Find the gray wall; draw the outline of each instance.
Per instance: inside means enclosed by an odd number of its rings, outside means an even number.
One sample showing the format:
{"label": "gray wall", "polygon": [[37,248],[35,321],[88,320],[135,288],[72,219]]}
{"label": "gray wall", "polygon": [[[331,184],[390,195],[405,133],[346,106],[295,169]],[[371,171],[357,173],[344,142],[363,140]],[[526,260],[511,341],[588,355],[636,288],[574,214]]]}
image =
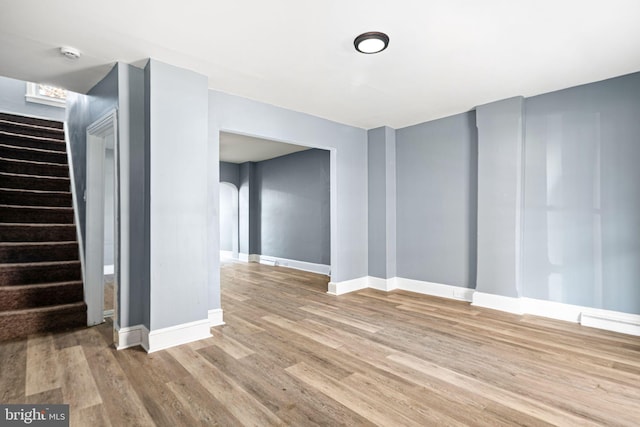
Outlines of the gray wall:
{"label": "gray wall", "polygon": [[477,133],[474,113],[470,112],[396,130],[397,216],[397,276],[399,277],[474,288],[476,276],[476,219]]}
{"label": "gray wall", "polygon": [[150,316],[149,325],[151,331],[194,321],[207,319],[208,268],[206,231],[207,225],[207,163],[208,142],[207,131],[208,103],[208,81],[205,76],[151,59],[148,64],[149,86],[148,98],[150,151],[149,158],[150,192],[149,196],[150,244]]}
{"label": "gray wall", "polygon": [[257,234],[256,250],[258,254],[328,265],[330,261],[330,161],[329,152],[325,150],[312,149],[256,163],[255,169]]}
{"label": "gray wall", "polygon": [[396,243],[397,238],[396,233],[397,226],[396,210],[397,206],[396,187],[396,133],[394,129],[387,127],[368,130],[368,260],[369,276],[381,278],[391,278],[396,276],[396,256],[397,252]]}
{"label": "gray wall", "polygon": [[219,171],[220,175],[219,182],[227,182],[233,184],[238,188],[240,187],[240,172],[239,165],[234,163],[224,162],[220,161]]}
{"label": "gray wall", "polygon": [[524,229],[523,293],[529,297],[640,314],[640,176],[640,72],[630,75],[526,99],[526,163]]}
{"label": "gray wall", "polygon": [[25,97],[26,93],[26,82],[6,77],[0,76],[0,112],[10,113],[37,117],[59,121],[65,121],[65,108],[52,106],[31,102],[27,102]]}
{"label": "gray wall", "polygon": [[519,277],[520,270],[522,185],[523,108],[524,102],[522,97],[508,99],[477,107],[476,114],[478,134],[477,245],[477,277],[476,290],[481,292],[513,297],[521,296]]}
{"label": "gray wall", "polygon": [[66,109],[67,115],[66,119],[73,165],[75,186],[77,194],[78,212],[81,234],[84,242],[85,236],[86,204],[84,198],[86,187],[86,130],[89,125],[111,110],[118,107],[118,64],[116,64],[108,74],[85,95],[69,92]]}
{"label": "gray wall", "polygon": [[142,324],[144,319],[149,319],[149,266],[148,211],[148,182],[145,186],[146,178],[145,159],[149,147],[145,148],[145,126],[148,121],[145,115],[145,76],[143,70],[129,65],[120,64],[118,70],[119,106],[118,118],[119,138],[120,176],[124,178],[128,173],[129,189],[122,188],[120,201],[121,209],[120,228],[128,231],[129,242],[122,241],[120,265],[121,277],[119,290],[119,326],[124,327]]}
{"label": "gray wall", "polygon": [[233,240],[238,238],[238,231],[233,229],[237,226],[238,207],[237,196],[237,188],[228,182],[221,183],[220,188],[220,249],[224,251],[234,251],[234,243],[237,243]]}
{"label": "gray wall", "polygon": [[[209,91],[209,195],[206,199],[212,202],[209,208],[208,241],[208,256],[211,261],[219,256],[218,222],[219,152],[219,131],[233,132],[301,145],[334,150],[330,155],[335,158],[331,181],[337,190],[331,194],[331,209],[336,211],[336,224],[331,226],[332,251],[332,280],[337,282],[367,276],[367,138],[365,130],[356,128],[232,95],[214,91]],[[219,267],[212,263],[209,273],[210,283],[209,308],[220,308],[219,285]]]}

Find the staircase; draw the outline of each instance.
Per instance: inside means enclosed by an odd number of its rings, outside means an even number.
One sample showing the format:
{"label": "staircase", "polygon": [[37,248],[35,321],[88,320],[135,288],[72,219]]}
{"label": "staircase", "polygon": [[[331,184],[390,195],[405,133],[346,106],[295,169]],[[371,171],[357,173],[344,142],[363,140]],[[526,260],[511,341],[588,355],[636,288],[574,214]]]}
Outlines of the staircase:
{"label": "staircase", "polygon": [[0,340],[24,337],[30,334],[86,326],[86,306],[83,299],[83,287],[79,254],[70,187],[69,170],[62,123],[53,121],[23,117],[0,113]]}

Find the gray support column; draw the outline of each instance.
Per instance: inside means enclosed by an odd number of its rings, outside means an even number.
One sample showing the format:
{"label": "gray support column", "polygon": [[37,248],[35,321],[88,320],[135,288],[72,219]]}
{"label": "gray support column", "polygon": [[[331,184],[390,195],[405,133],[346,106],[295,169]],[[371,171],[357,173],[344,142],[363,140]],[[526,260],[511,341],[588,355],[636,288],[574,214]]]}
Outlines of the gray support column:
{"label": "gray support column", "polygon": [[245,162],[239,166],[239,250],[241,259],[248,260],[246,257],[251,254],[260,254],[256,237],[259,231],[259,213],[257,210],[257,200],[255,184],[255,163],[251,162]]}
{"label": "gray support column", "polygon": [[517,297],[521,295],[520,284],[521,213],[523,198],[522,190],[523,162],[523,116],[524,100],[521,96],[477,107],[476,116],[478,131],[478,219],[477,282],[476,291],[491,294],[509,297]]}
{"label": "gray support column", "polygon": [[385,279],[395,277],[396,273],[396,184],[395,161],[395,130],[387,127],[368,130],[368,254],[369,276]]}
{"label": "gray support column", "polygon": [[[150,313],[148,345],[150,351],[209,336],[208,305],[207,213],[208,97],[208,82],[206,76],[156,61],[151,59],[147,67],[147,98],[149,151],[148,155],[149,197],[149,259],[150,281],[149,307]],[[176,333],[176,326],[182,327]]]}

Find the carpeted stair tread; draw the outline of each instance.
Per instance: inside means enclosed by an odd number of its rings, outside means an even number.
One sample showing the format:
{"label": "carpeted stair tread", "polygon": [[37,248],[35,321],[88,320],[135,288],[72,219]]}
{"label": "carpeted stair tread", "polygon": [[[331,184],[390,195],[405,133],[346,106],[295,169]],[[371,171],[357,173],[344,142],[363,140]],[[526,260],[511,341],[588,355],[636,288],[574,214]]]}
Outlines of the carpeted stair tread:
{"label": "carpeted stair tread", "polygon": [[0,340],[7,340],[26,336],[37,333],[51,332],[83,327],[86,327],[86,304],[83,302],[76,302],[76,303],[19,310],[15,310],[0,312]]}
{"label": "carpeted stair tread", "polygon": [[23,116],[7,113],[0,113],[0,119],[7,121],[27,124],[58,129],[63,129],[63,123],[59,121]]}
{"label": "carpeted stair tread", "polygon": [[6,144],[0,140],[0,157],[7,159],[33,161],[38,162],[58,164],[63,165],[68,165],[66,152],[61,152],[39,148],[15,146]]}
{"label": "carpeted stair tread", "polygon": [[3,311],[28,309],[55,305],[70,304],[82,301],[83,297],[83,285],[82,281],[68,281],[66,282],[60,282],[11,286],[0,286],[0,312]]}
{"label": "carpeted stair tread", "polygon": [[81,280],[81,268],[80,261],[57,261],[53,262],[6,263],[0,265],[0,286],[28,285],[32,284],[52,282]]}
{"label": "carpeted stair tread", "polygon": [[72,200],[71,193],[69,192],[34,190],[0,188],[0,204],[4,205],[27,206],[60,207],[72,207]]}
{"label": "carpeted stair tread", "polygon": [[40,176],[69,177],[69,172],[68,165],[64,164],[51,163],[12,159],[2,158],[0,156],[0,172],[18,174],[35,175]]}
{"label": "carpeted stair tread", "polygon": [[39,333],[78,327],[86,327],[86,305],[83,300],[83,290],[82,274],[72,200],[66,145],[63,124],[59,122],[0,113],[0,341]]}
{"label": "carpeted stair tread", "polygon": [[75,224],[51,224],[43,223],[39,224],[27,223],[0,223],[0,241],[7,242],[42,242],[71,241],[77,239],[77,233]]}
{"label": "carpeted stair tread", "polygon": [[0,172],[0,182],[3,188],[51,191],[59,191],[68,192],[70,189],[70,178],[66,177],[58,177],[44,176],[30,175],[15,173],[8,173]]}
{"label": "carpeted stair tread", "polygon": [[7,205],[0,205],[0,223],[37,223],[60,224],[71,224],[74,220],[72,207],[21,206]]}
{"label": "carpeted stair tread", "polygon": [[17,263],[34,262],[57,261],[71,261],[78,260],[79,256],[78,241],[62,241],[58,242],[0,242],[0,263]]}
{"label": "carpeted stair tread", "polygon": [[8,120],[0,118],[0,132],[4,132],[22,135],[44,137],[64,141],[64,131],[63,129],[45,126],[36,125]]}

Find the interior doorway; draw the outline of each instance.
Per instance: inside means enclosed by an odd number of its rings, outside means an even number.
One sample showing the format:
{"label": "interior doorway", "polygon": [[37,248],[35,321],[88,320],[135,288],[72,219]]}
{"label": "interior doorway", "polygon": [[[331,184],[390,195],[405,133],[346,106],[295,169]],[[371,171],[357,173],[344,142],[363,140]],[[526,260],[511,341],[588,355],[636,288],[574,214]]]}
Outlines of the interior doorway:
{"label": "interior doorway", "polygon": [[87,320],[89,327],[104,322],[106,316],[113,317],[113,325],[117,324],[117,301],[119,277],[119,236],[117,232],[119,223],[118,171],[117,115],[115,109],[87,127],[86,218],[85,265],[85,301],[87,305]]}

